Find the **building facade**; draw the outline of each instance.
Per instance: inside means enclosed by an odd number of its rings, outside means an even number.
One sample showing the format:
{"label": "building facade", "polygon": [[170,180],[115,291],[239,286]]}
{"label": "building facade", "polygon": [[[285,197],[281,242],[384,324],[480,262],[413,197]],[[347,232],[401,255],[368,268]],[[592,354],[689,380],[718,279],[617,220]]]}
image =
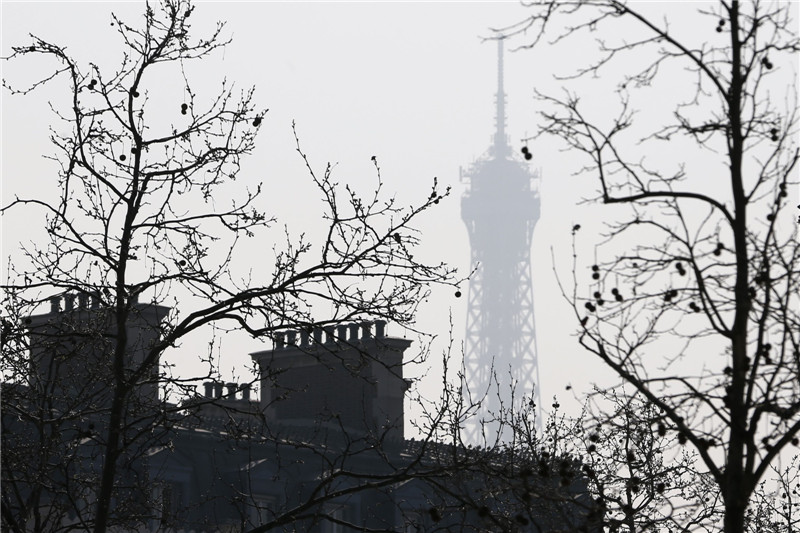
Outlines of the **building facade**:
{"label": "building facade", "polygon": [[[109,531],[320,531],[382,531],[393,532],[494,530],[493,524],[511,524],[514,531],[572,531],[587,523],[589,506],[580,476],[554,477],[536,475],[530,454],[509,458],[497,451],[448,445],[432,439],[414,440],[404,436],[404,396],[409,384],[403,376],[403,355],[412,342],[387,335],[385,322],[364,322],[277,332],[270,347],[250,354],[260,371],[252,383],[205,383],[202,391],[176,404],[165,401],[158,385],[164,379],[157,363],[153,371],[139,371],[169,309],[158,305],[133,304],[128,332],[129,371],[141,377],[127,397]],[[65,298],[54,301],[50,312],[30,318],[27,380],[9,381],[3,385],[2,450],[3,530],[8,531],[90,531],[106,449],[105,437],[110,403],[107,360],[113,320],[98,300]]]}

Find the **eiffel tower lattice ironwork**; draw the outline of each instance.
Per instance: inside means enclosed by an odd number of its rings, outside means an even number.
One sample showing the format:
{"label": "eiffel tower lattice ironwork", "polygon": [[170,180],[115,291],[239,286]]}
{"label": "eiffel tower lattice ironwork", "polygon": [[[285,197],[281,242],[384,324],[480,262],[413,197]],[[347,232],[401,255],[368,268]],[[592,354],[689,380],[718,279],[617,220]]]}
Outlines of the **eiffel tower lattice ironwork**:
{"label": "eiffel tower lattice ironwork", "polygon": [[524,162],[511,151],[505,131],[505,99],[503,67],[503,39],[498,40],[498,89],[496,97],[496,126],[492,144],[486,155],[474,163],[462,176],[468,187],[462,199],[461,213],[468,230],[471,248],[471,265],[477,268],[470,281],[465,341],[465,379],[472,399],[481,401],[479,418],[487,423],[476,421],[468,424],[466,437],[469,442],[480,443],[485,439],[506,438],[498,434],[499,424],[492,422],[504,409],[512,408],[512,391],[515,399],[540,405],[531,266],[531,246],[533,230],[539,217],[540,201],[537,188],[538,178],[531,174]]}

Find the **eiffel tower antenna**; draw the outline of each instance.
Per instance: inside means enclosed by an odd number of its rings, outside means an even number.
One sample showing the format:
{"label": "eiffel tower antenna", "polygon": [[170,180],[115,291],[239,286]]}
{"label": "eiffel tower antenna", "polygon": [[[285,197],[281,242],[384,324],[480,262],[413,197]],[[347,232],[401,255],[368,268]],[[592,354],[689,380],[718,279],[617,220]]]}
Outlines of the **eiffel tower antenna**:
{"label": "eiffel tower antenna", "polygon": [[508,142],[505,131],[506,125],[506,117],[505,110],[506,96],[504,86],[504,37],[497,38],[498,51],[497,70],[496,114],[495,119],[494,151],[496,156],[505,156],[509,150]]}

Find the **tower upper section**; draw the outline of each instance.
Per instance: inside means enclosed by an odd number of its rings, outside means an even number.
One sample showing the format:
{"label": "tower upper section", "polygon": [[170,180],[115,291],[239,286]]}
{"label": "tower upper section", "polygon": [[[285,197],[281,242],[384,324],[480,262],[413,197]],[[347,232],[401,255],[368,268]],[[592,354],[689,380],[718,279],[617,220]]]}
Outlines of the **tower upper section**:
{"label": "tower upper section", "polygon": [[538,361],[536,352],[531,267],[531,246],[534,227],[539,217],[540,201],[536,186],[537,181],[524,160],[515,154],[506,136],[506,107],[504,83],[503,40],[499,40],[495,127],[492,143],[487,153],[469,168],[465,176],[468,186],[462,199],[462,217],[468,230],[471,249],[471,266],[476,270],[470,280],[465,341],[465,374],[469,392],[481,398],[481,423],[470,424],[467,429],[469,441],[477,443],[510,437],[497,422],[513,399],[512,391],[517,391],[538,405]]}
{"label": "tower upper section", "polygon": [[530,248],[532,232],[539,215],[539,196],[535,187],[536,181],[524,162],[513,153],[506,132],[506,116],[504,80],[503,39],[498,39],[498,59],[495,128],[492,145],[484,156],[472,164],[463,176],[469,185],[462,199],[462,217],[469,231],[473,255],[483,263],[492,257],[503,258],[527,256],[526,250]]}

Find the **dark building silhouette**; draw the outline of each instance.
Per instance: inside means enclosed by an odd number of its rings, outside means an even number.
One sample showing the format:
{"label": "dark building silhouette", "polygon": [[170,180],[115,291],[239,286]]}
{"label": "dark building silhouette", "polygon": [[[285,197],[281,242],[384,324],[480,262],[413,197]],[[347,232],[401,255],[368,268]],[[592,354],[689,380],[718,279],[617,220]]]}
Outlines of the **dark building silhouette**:
{"label": "dark building silhouette", "polygon": [[[112,309],[105,307],[99,295],[78,294],[50,297],[50,313],[30,317],[27,324],[30,340],[31,384],[49,397],[67,402],[82,402],[88,407],[99,409],[108,408],[111,402],[110,394],[113,371],[110,355],[115,348],[115,315]],[[126,372],[142,366],[147,349],[160,335],[160,325],[170,308],[151,304],[134,304],[128,322],[127,357]],[[127,403],[141,410],[153,410],[159,403],[159,363],[157,359],[140,378],[134,393],[136,399]],[[76,405],[69,408],[75,411]]]}
{"label": "dark building silhouette", "polygon": [[[540,203],[538,192],[531,187],[537,181],[510,148],[505,131],[505,96],[503,74],[503,39],[498,42],[498,89],[496,97],[496,128],[491,146],[487,154],[472,165],[463,177],[469,186],[462,199],[462,218],[467,227],[471,246],[471,265],[478,268],[470,281],[465,340],[466,377],[470,392],[475,397],[484,397],[481,415],[490,419],[500,413],[501,403],[510,408],[512,386],[518,400],[522,397],[539,405],[538,357],[536,348],[531,265],[531,246],[533,230],[539,217]],[[481,433],[496,429],[497,424],[475,425],[470,428],[470,440],[481,443],[484,438],[494,439],[495,435]]]}
{"label": "dark building silhouette", "polygon": [[288,425],[300,427],[325,423],[329,427],[355,434],[370,434],[392,442],[403,440],[404,417],[403,403],[408,384],[403,377],[403,354],[412,341],[385,336],[386,322],[353,324],[316,328],[309,332],[290,331],[276,334],[274,348],[251,354],[261,372],[261,409],[269,425]]}
{"label": "dark building silhouette", "polygon": [[[205,382],[203,391],[176,405],[165,401],[159,387],[159,366],[141,375],[125,411],[125,438],[131,439],[120,457],[112,531],[248,531],[271,523],[270,531],[491,531],[490,518],[504,517],[519,531],[571,531],[586,522],[588,505],[581,476],[536,476],[524,460],[491,451],[405,439],[403,401],[408,384],[403,375],[403,354],[412,342],[386,335],[386,323],[377,321],[285,331],[275,334],[273,347],[250,354],[258,366],[259,398],[248,383]],[[3,530],[38,531],[86,531],[103,459],[104,426],[109,406],[108,360],[113,318],[100,299],[53,298],[50,312],[29,318],[30,356],[29,380],[3,385]],[[129,368],[132,372],[159,336],[169,309],[160,305],[133,303],[128,326]],[[494,472],[524,472],[501,479]],[[34,501],[36,519],[23,506]],[[571,462],[562,460],[560,468],[576,470]],[[544,469],[540,458],[533,468]]]}

